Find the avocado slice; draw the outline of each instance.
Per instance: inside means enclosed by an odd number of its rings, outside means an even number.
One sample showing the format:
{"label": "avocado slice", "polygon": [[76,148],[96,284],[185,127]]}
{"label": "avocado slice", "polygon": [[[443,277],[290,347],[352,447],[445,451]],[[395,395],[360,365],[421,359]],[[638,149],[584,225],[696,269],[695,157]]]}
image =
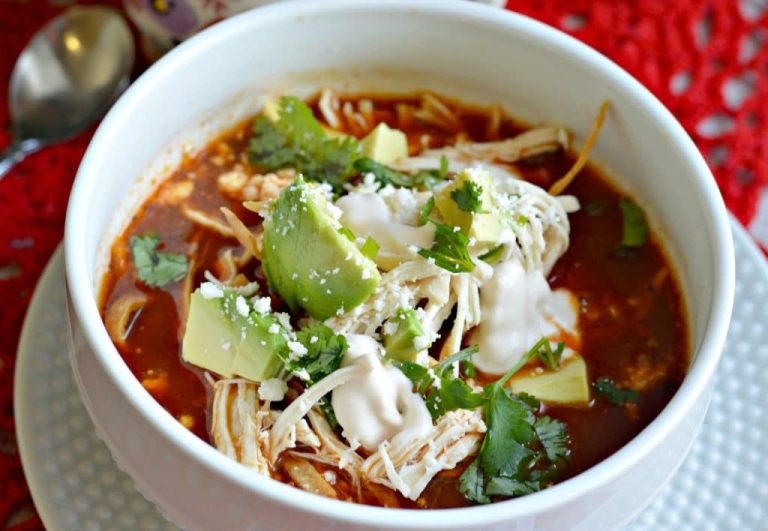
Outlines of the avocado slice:
{"label": "avocado slice", "polygon": [[220,295],[206,297],[199,288],[192,294],[182,347],[182,358],[187,362],[228,378],[238,375],[254,381],[263,381],[277,376],[282,367],[282,362],[277,354],[286,344],[282,329],[274,315],[256,313],[248,301],[231,290],[222,289]]}
{"label": "avocado slice", "polygon": [[400,159],[408,156],[408,144],[406,135],[402,131],[390,128],[387,124],[382,122],[377,125],[361,142],[362,156],[372,159],[378,163],[388,165]]}
{"label": "avocado slice", "polygon": [[321,320],[351,310],[367,299],[379,285],[380,275],[374,262],[362,254],[355,243],[339,232],[341,225],[332,214],[326,198],[318,187],[307,183],[299,176],[289,188],[284,189],[272,206],[270,215],[264,223],[262,265],[270,285],[293,310],[303,308],[313,317]]}
{"label": "avocado slice", "polygon": [[415,310],[402,308],[383,325],[383,337],[387,358],[402,361],[414,361],[418,352],[428,349],[431,343],[425,335],[421,323]]}
{"label": "avocado slice", "polygon": [[544,402],[570,404],[587,404],[590,400],[590,388],[585,361],[580,356],[565,362],[557,371],[518,377],[511,380],[509,386],[513,393],[527,393]]}
{"label": "avocado slice", "polygon": [[[468,237],[473,238],[477,244],[496,244],[500,234],[502,226],[496,210],[497,206],[494,197],[495,188],[492,176],[484,170],[475,168],[468,168],[459,173],[452,183],[439,191],[435,196],[435,205],[448,226],[458,226]],[[473,183],[481,188],[480,197],[480,212],[469,212],[462,210],[452,196],[453,191],[462,190],[468,182]]]}

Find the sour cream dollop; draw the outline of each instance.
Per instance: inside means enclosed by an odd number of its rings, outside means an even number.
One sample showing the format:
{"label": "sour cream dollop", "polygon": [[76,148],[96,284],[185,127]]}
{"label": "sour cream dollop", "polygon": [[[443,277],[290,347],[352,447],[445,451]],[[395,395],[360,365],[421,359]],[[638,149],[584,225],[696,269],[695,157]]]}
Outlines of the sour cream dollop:
{"label": "sour cream dollop", "polygon": [[578,317],[576,299],[570,291],[562,289],[552,291],[541,270],[526,271],[518,260],[512,259],[495,266],[492,278],[483,285],[480,291],[480,298],[482,321],[473,334],[472,342],[479,344],[479,352],[472,358],[475,365],[484,372],[491,374],[502,374],[511,368],[543,337],[550,337],[562,330],[575,334]]}
{"label": "sour cream dollop", "polygon": [[363,376],[355,378],[333,390],[332,395],[332,405],[338,421],[343,429],[343,435],[354,447],[358,444],[369,451],[375,451],[382,442],[390,440],[396,436],[409,440],[427,435],[432,427],[432,418],[422,398],[418,395],[412,392],[412,382],[396,367],[386,367],[381,363],[382,348],[377,341],[367,335],[349,334],[346,337],[349,347],[342,361],[341,367],[357,365],[367,368]]}

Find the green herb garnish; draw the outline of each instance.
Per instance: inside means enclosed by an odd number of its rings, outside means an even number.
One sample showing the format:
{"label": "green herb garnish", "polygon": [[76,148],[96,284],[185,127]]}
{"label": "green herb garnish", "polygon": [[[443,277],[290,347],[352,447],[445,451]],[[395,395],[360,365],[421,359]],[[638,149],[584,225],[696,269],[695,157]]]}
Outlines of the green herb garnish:
{"label": "green herb garnish", "polygon": [[349,347],[343,335],[334,333],[332,329],[321,323],[302,328],[296,335],[296,341],[303,345],[307,352],[300,356],[292,355],[292,351],[287,348],[278,353],[288,371],[304,380],[310,387],[339,368],[344,353]]}
{"label": "green herb garnish", "polygon": [[420,221],[419,226],[423,226],[428,222],[431,214],[435,207],[435,199],[433,194],[427,201],[420,210]]}
{"label": "green herb garnish", "polygon": [[640,398],[639,394],[636,390],[620,388],[615,385],[613,381],[607,378],[599,378],[593,385],[594,390],[600,395],[606,398],[611,404],[620,405],[630,402],[638,402]]}
{"label": "green herb garnish", "polygon": [[188,258],[183,255],[156,251],[161,242],[160,237],[154,233],[147,233],[142,235],[131,237],[130,244],[134,263],[140,280],[147,285],[154,287],[160,287],[172,282],[178,281],[185,277],[188,267]]}
{"label": "green herb garnish", "polygon": [[451,191],[450,195],[460,210],[470,213],[482,213],[482,201],[481,197],[483,190],[481,185],[468,179],[461,187]]}
{"label": "green herb garnish", "polygon": [[468,361],[478,350],[478,346],[472,346],[455,353],[431,368],[425,367],[415,362],[399,361],[394,363],[414,384],[415,391],[423,396],[428,409],[435,420],[447,412],[458,409],[473,409],[482,405],[484,398],[481,394],[477,393],[459,377],[455,376],[453,367],[455,363]]}
{"label": "green herb garnish", "polygon": [[[306,386],[310,387],[335,371],[340,367],[344,352],[348,349],[348,344],[344,336],[335,334],[332,329],[321,323],[302,328],[296,335],[296,340],[308,350],[303,356],[292,355],[292,351],[287,347],[277,352],[287,370],[304,381]],[[320,400],[318,404],[333,429],[339,428],[339,424],[330,401],[330,393]]]}
{"label": "green herb garnish", "polygon": [[369,158],[361,158],[355,161],[354,168],[361,174],[372,174],[376,180],[383,185],[390,185],[409,188],[420,187],[425,187],[432,190],[437,184],[445,179],[448,171],[448,161],[446,157],[441,157],[440,168],[433,170],[424,170],[411,174],[403,173],[388,167]]}
{"label": "green herb garnish", "polygon": [[491,265],[496,264],[503,256],[504,252],[506,249],[506,244],[501,244],[478,257],[480,259]]}
{"label": "green herb garnish", "polygon": [[326,182],[339,191],[344,183],[355,173],[353,164],[359,152],[359,145],[357,141],[349,137],[341,141],[327,136],[309,108],[298,98],[291,96],[285,96],[280,99],[279,118],[275,123],[265,116],[258,116],[254,122],[253,134],[248,147],[249,158],[253,164],[262,166],[271,171],[289,167],[293,168],[310,180]]}
{"label": "green herb garnish", "polygon": [[536,418],[535,414],[540,404],[536,399],[524,394],[515,395],[504,387],[507,381],[534,357],[548,359],[552,350],[547,351],[545,345],[549,346],[549,339],[541,338],[524,357],[497,381],[485,386],[482,393],[484,399],[483,412],[487,430],[478,456],[460,478],[460,490],[467,499],[479,503],[490,503],[492,496],[513,497],[541,490],[557,475],[567,461],[568,453],[568,434],[564,423],[546,416]]}
{"label": "green herb garnish", "polygon": [[468,251],[469,238],[457,227],[452,227],[429,220],[436,227],[435,240],[430,250],[421,249],[417,252],[425,258],[434,260],[436,265],[453,273],[474,271],[475,265]]}
{"label": "green herb garnish", "polygon": [[647,241],[649,230],[644,212],[636,203],[626,198],[622,198],[619,203],[620,210],[622,215],[623,229],[622,241],[621,246],[625,248],[631,248],[642,247]]}
{"label": "green herb garnish", "polygon": [[362,254],[366,257],[370,259],[374,259],[380,249],[380,246],[376,240],[371,237],[368,237],[363,244],[360,250]]}

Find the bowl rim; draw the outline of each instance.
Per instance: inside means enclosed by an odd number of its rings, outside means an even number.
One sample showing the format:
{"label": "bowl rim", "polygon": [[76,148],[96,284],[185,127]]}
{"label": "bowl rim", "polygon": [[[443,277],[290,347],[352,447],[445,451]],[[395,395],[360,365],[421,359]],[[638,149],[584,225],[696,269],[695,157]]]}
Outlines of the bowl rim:
{"label": "bowl rim", "polygon": [[[123,397],[158,432],[182,452],[229,481],[260,496],[300,511],[347,523],[385,527],[398,526],[438,528],[455,526],[460,515],[462,523],[481,525],[534,515],[571,501],[618,478],[665,439],[703,395],[717,366],[729,323],[734,293],[734,254],[728,216],[722,198],[709,169],[693,141],[662,103],[628,73],[600,53],[563,32],[520,14],[467,2],[446,2],[442,0],[423,0],[416,5],[410,0],[339,0],[332,2],[297,0],[264,6],[223,21],[194,36],[167,54],[145,72],[114,105],[97,130],[81,162],[68,204],[65,231],[66,278],[75,314],[94,355]],[[681,164],[688,166],[696,181],[709,215],[704,221],[713,237],[716,283],[701,345],[680,388],[659,415],[634,438],[610,457],[570,479],[531,495],[483,506],[423,511],[381,508],[327,499],[319,504],[317,496],[251,472],[187,431],[147,393],[130,371],[110,339],[102,322],[88,274],[89,261],[82,232],[87,225],[88,209],[99,173],[93,169],[101,166],[114,136],[110,131],[141,107],[142,98],[175,66],[189,60],[201,50],[221,40],[238,28],[262,26],[295,17],[308,17],[332,13],[360,11],[386,13],[404,12],[435,16],[461,18],[463,22],[489,26],[526,37],[611,80],[617,90],[628,95],[663,128],[670,141],[682,155]]]}

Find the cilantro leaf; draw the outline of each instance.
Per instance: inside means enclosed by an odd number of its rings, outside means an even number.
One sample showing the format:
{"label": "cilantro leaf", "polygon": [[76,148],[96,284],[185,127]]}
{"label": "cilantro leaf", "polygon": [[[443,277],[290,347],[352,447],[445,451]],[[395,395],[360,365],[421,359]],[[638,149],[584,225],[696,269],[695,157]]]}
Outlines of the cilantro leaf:
{"label": "cilantro leaf", "polygon": [[485,476],[483,470],[479,464],[479,460],[475,459],[460,477],[460,492],[469,500],[477,503],[486,504],[492,501],[486,493],[485,482]]}
{"label": "cilantro leaf", "polygon": [[533,426],[534,430],[546,453],[547,458],[553,462],[566,457],[569,455],[568,442],[568,434],[565,424],[558,420],[551,419],[550,417],[545,416],[536,419]]}
{"label": "cilantro leaf", "polygon": [[511,395],[504,389],[500,387],[490,387],[487,396],[488,402],[485,407],[485,420],[487,428],[487,434],[482,443],[479,460],[488,478],[496,476],[515,477],[533,459],[534,453],[527,445],[534,439],[533,422],[533,413],[527,403]]}
{"label": "cilantro leaf", "polygon": [[285,96],[280,99],[279,118],[275,123],[265,116],[256,117],[253,127],[253,135],[249,143],[248,152],[249,158],[253,164],[260,165],[271,171],[289,167],[295,168],[297,172],[302,173],[307,179],[330,183],[337,191],[354,173],[353,163],[359,151],[359,145],[357,141],[349,137],[341,141],[327,136],[309,108],[298,98],[291,96]]}
{"label": "cilantro leaf", "polygon": [[321,322],[304,328],[296,334],[296,339],[306,350],[305,354],[297,356],[287,348],[278,353],[288,371],[296,375],[301,374],[308,385],[313,385],[339,368],[344,353],[349,347],[343,335],[337,335],[328,327]]}
{"label": "cilantro leaf", "polygon": [[560,344],[554,352],[547,338],[542,338],[506,373],[496,381],[484,387],[483,394],[485,399],[483,407],[484,418],[487,428],[478,457],[462,475],[460,481],[460,490],[467,499],[479,503],[489,503],[493,496],[511,497],[530,493],[541,489],[557,475],[569,456],[567,430],[563,423],[545,416],[537,418],[536,414],[540,406],[539,400],[523,393],[515,395],[503,386],[518,371],[533,358],[554,359],[555,353],[562,350]]}
{"label": "cilantro leaf", "polygon": [[460,210],[470,213],[482,213],[482,203],[481,196],[483,191],[482,186],[475,182],[470,180],[464,182],[462,187],[451,191],[450,196],[457,205]]}
{"label": "cilantro leaf", "polygon": [[[296,334],[296,340],[308,351],[300,356],[295,356],[287,346],[278,353],[286,369],[291,373],[305,381],[307,386],[313,385],[339,368],[344,352],[349,348],[344,335],[337,335],[328,327],[321,322],[304,328]],[[339,424],[332,406],[329,393],[320,400],[318,404],[332,428],[337,429]]]}
{"label": "cilantro leaf", "polygon": [[639,402],[640,396],[637,391],[630,389],[625,389],[617,387],[612,380],[605,378],[599,378],[593,385],[593,387],[598,394],[605,397],[610,403],[617,405],[621,405],[627,402]]}
{"label": "cilantro leaf", "polygon": [[646,218],[642,209],[634,202],[626,198],[622,198],[619,203],[622,216],[623,231],[621,247],[630,248],[642,247],[647,241],[649,230]]}
{"label": "cilantro leaf", "polygon": [[465,234],[457,227],[452,227],[429,220],[436,227],[435,239],[432,248],[428,250],[424,249],[420,249],[418,253],[425,258],[434,260],[436,265],[453,273],[466,272],[474,271],[475,265],[469,253],[468,248],[469,240]]}
{"label": "cilantro leaf", "polygon": [[133,259],[139,278],[144,284],[154,287],[160,287],[172,282],[178,281],[185,277],[188,267],[188,261],[185,255],[157,252],[157,248],[162,241],[156,233],[147,233],[142,235],[131,237],[130,243]]}
{"label": "cilantro leaf", "polygon": [[415,391],[422,395],[433,419],[438,419],[447,412],[458,409],[473,409],[482,405],[485,400],[483,395],[474,391],[464,380],[454,375],[453,364],[466,361],[479,350],[477,346],[472,346],[457,352],[431,368],[425,367],[417,363],[408,361],[394,362],[396,366],[413,382]]}
{"label": "cilantro leaf", "polygon": [[406,174],[388,167],[369,158],[364,157],[355,161],[354,168],[361,174],[372,174],[376,180],[384,186],[389,185],[408,188],[421,187],[432,189],[438,184],[446,178],[448,169],[448,161],[446,157],[441,157],[440,169],[431,170],[424,170],[411,174]]}

